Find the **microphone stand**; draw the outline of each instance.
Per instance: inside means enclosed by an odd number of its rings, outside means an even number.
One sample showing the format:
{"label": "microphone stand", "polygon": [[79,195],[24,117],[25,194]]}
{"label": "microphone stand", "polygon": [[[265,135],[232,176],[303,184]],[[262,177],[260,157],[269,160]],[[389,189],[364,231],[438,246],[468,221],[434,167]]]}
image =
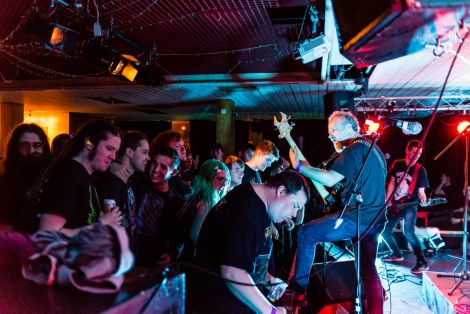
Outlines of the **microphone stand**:
{"label": "microphone stand", "polygon": [[464,131],[460,133],[450,142],[446,148],[437,155],[434,159],[435,160],[439,159],[460,137],[465,136],[465,151],[464,174],[464,210],[463,229],[462,252],[462,258],[454,269],[455,271],[460,263],[462,263],[462,269],[460,273],[437,274],[437,277],[442,277],[459,278],[460,280],[448,291],[447,295],[452,295],[453,293],[459,286],[464,280],[470,280],[470,274],[467,268],[467,251],[468,235],[467,231],[468,227],[467,225],[468,213],[468,179],[469,177],[468,172],[469,150],[469,139],[470,125]]}
{"label": "microphone stand", "polygon": [[347,208],[354,198],[356,203],[357,218],[356,235],[357,239],[356,246],[356,255],[355,257],[356,263],[355,262],[357,286],[356,289],[355,312],[357,314],[362,314],[362,285],[360,269],[360,245],[361,241],[360,226],[360,205],[363,201],[362,195],[359,192],[359,186],[358,182],[364,169],[365,165],[381,134],[377,132],[368,150],[366,155],[354,180],[353,185],[353,191],[349,196],[342,209],[339,215],[335,224],[334,229],[336,229],[342,224],[343,220],[343,216]]}

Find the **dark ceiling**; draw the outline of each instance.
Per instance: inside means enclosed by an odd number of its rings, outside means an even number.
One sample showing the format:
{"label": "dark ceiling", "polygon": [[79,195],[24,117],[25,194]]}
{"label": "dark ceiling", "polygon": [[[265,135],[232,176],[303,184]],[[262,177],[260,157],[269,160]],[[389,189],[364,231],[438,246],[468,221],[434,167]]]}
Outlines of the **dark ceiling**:
{"label": "dark ceiling", "polygon": [[[319,59],[306,65],[293,58],[294,47],[301,41],[317,35],[309,15],[305,15],[308,4],[315,3],[320,13],[318,32],[328,32],[335,28],[334,20],[327,26],[327,1],[290,0],[86,0],[2,0],[0,6],[0,101],[22,103],[27,110],[71,111],[113,115],[118,117],[149,120],[158,119],[201,119],[214,118],[214,104],[220,99],[234,100],[237,116],[269,118],[277,111],[286,111],[300,118],[324,118],[323,95],[331,90],[356,91],[362,86],[354,80],[355,69],[348,66],[328,67],[326,78],[321,75],[322,65],[331,64],[331,59]],[[428,29],[441,21],[435,32],[439,33],[456,23],[456,16],[468,17],[469,8],[462,5],[462,10],[444,11],[440,17],[429,19],[425,36],[416,30],[422,41],[417,53],[378,65],[371,75],[367,92],[355,101],[379,109],[384,103],[379,99],[390,97],[434,97],[429,101],[421,100],[424,106],[432,104],[438,94],[455,54],[447,53],[437,59],[425,45],[433,45]],[[446,95],[460,98],[452,103],[461,103],[470,97],[470,81],[467,74],[470,64],[470,46],[467,40],[460,53]],[[142,66],[136,83],[109,74],[108,62],[120,54],[130,54],[138,59]],[[69,29],[63,49],[46,47],[53,24],[58,24]],[[101,37],[94,37],[94,25],[98,21],[102,33]],[[453,40],[454,50],[459,45]],[[428,11],[423,11],[423,15],[429,16]]]}

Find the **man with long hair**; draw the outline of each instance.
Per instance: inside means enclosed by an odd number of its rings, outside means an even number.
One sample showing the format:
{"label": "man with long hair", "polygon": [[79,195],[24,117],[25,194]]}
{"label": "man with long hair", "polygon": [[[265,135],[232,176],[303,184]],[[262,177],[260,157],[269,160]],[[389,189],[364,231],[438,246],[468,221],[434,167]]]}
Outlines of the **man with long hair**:
{"label": "man with long hair", "polygon": [[50,149],[48,139],[42,128],[35,124],[20,124],[12,131],[6,146],[6,157],[3,163],[3,172],[0,178],[0,223],[9,229],[14,226],[15,228],[29,231],[30,223],[34,223],[27,218],[23,216],[26,200],[29,196],[27,192],[41,171],[50,160]]}
{"label": "man with long hair", "polygon": [[54,158],[38,184],[37,192],[43,190],[40,201],[39,207],[42,213],[42,217],[39,226],[41,230],[58,230],[70,236],[76,233],[80,227],[94,223],[113,224],[118,224],[121,219],[119,208],[115,207],[106,213],[102,209],[102,204],[99,198],[91,176],[95,172],[105,172],[115,158],[121,143],[120,130],[114,123],[104,120],[94,120],[83,125],[64,150]]}

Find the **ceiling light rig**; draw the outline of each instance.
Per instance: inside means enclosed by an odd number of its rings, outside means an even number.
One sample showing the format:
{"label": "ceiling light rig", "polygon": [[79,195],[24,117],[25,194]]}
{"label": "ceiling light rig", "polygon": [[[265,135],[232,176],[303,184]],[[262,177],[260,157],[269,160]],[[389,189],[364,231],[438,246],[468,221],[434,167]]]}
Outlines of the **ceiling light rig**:
{"label": "ceiling light rig", "polygon": [[112,75],[123,76],[128,80],[132,82],[134,81],[138,73],[141,62],[131,55],[122,54],[110,64],[109,71]]}

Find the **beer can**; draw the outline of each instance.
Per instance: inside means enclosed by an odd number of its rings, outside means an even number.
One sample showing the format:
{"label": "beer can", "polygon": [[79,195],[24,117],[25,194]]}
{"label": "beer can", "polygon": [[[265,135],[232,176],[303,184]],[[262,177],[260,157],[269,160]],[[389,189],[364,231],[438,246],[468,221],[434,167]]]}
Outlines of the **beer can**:
{"label": "beer can", "polygon": [[112,209],[112,208],[116,207],[116,203],[114,199],[104,199],[103,202],[103,212],[105,213],[109,213]]}
{"label": "beer can", "polygon": [[271,287],[270,291],[267,297],[270,300],[273,302],[277,300],[281,297],[283,293],[286,289],[288,285],[278,278],[276,278],[276,280]]}

